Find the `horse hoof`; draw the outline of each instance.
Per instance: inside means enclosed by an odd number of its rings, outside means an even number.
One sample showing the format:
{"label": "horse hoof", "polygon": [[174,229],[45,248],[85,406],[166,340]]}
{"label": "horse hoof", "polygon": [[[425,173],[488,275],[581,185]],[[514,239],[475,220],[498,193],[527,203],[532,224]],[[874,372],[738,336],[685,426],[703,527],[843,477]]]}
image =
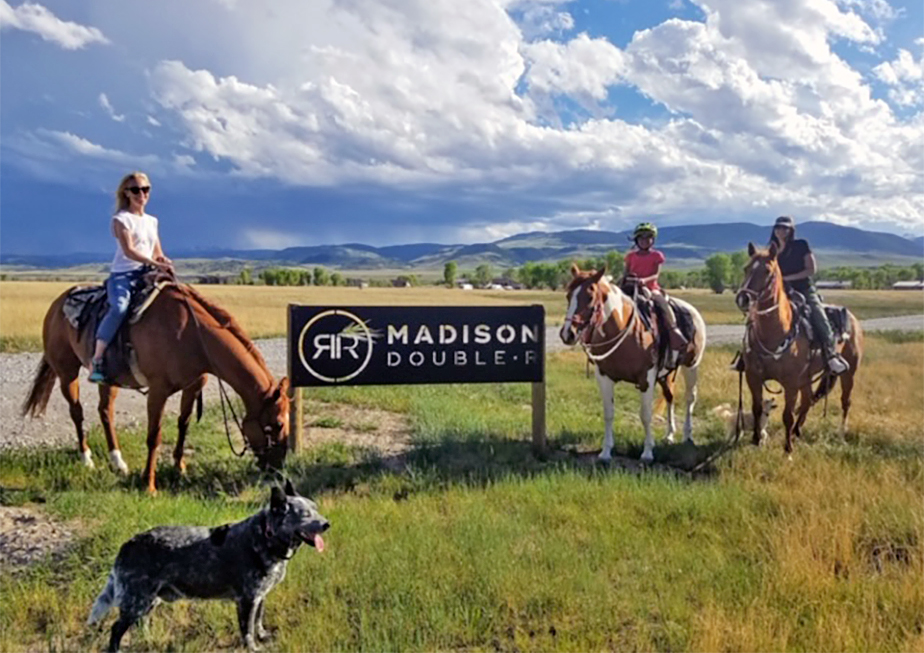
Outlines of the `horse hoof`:
{"label": "horse hoof", "polygon": [[175,468],[179,474],[185,476],[187,467],[184,459],[180,459],[175,461]]}
{"label": "horse hoof", "polygon": [[115,450],[110,452],[110,463],[113,470],[118,472],[124,476],[129,475],[129,468],[122,458],[120,450]]}
{"label": "horse hoof", "polygon": [[653,462],[654,458],[653,452],[649,451],[644,451],[641,456],[640,459],[641,462],[647,464]]}
{"label": "horse hoof", "polygon": [[89,469],[95,469],[95,465],[92,458],[92,453],[89,449],[81,452],[81,460],[84,466]]}
{"label": "horse hoof", "polygon": [[603,462],[610,462],[611,460],[611,454],[602,452],[597,457],[598,461]]}
{"label": "horse hoof", "polygon": [[669,433],[671,434],[667,434],[664,438],[664,442],[668,444],[673,444],[675,439],[673,433]]}

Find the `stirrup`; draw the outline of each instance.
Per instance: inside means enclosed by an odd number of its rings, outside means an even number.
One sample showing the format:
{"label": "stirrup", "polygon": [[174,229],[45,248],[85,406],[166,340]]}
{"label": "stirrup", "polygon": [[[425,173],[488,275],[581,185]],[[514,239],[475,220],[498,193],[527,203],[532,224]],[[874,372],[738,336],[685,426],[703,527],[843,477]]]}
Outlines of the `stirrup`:
{"label": "stirrup", "polygon": [[738,351],[729,366],[729,370],[730,369],[737,372],[744,372],[745,368],[745,363],[740,351]]}
{"label": "stirrup", "polygon": [[106,383],[106,378],[103,369],[103,365],[102,361],[93,361],[91,371],[88,380],[92,383]]}
{"label": "stirrup", "polygon": [[827,366],[830,372],[835,375],[839,375],[849,371],[850,367],[848,363],[838,354],[835,353],[827,358]]}

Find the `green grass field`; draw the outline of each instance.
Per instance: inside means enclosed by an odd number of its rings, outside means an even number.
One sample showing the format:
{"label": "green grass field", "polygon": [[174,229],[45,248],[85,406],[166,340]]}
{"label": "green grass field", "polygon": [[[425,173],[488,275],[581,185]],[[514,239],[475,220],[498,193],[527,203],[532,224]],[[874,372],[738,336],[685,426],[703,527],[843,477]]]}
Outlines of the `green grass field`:
{"label": "green grass field", "polygon": [[[366,409],[391,410],[407,419],[413,445],[396,469],[369,450],[336,442],[306,447],[286,469],[302,492],[312,494],[332,524],[324,554],[304,549],[291,561],[287,578],[267,599],[267,625],[278,630],[270,651],[583,651],[594,650],[687,651],[919,651],[924,649],[924,530],[922,425],[924,421],[924,342],[920,334],[870,335],[846,441],[838,437],[839,401],[813,410],[792,462],[784,459],[778,414],[772,419],[770,443],[759,449],[746,445],[721,459],[714,474],[693,480],[654,473],[636,475],[597,465],[580,453],[600,448],[602,417],[594,380],[586,378],[582,356],[572,351],[551,356],[548,365],[548,424],[552,455],[541,461],[530,453],[528,385],[410,386],[312,390],[308,423],[339,425],[333,406],[350,406],[360,424]],[[83,470],[73,450],[4,453],[0,458],[0,501],[9,505],[42,501],[42,509],[73,526],[81,535],[69,552],[21,571],[0,570],[0,651],[95,650],[105,646],[111,615],[100,632],[83,625],[121,543],[136,532],[163,523],[218,524],[248,516],[267,498],[267,490],[250,458],[235,459],[225,442],[217,406],[210,406],[203,422],[192,428],[188,475],[180,478],[167,464],[176,427],[167,426],[158,497],[146,497],[138,473],[145,451],[141,432],[124,432],[122,442],[133,473],[125,480],[104,469]],[[157,607],[147,627],[132,630],[124,642],[128,651],[228,651],[240,646],[231,603],[181,602]],[[724,440],[726,428],[711,415],[712,406],[736,399],[737,378],[725,369],[731,349],[714,349],[704,359],[696,421],[697,449],[663,445],[655,451],[660,462],[701,456]],[[617,451],[637,457],[642,441],[637,392],[623,385],[617,387]],[[89,436],[97,461],[107,460],[101,432],[97,426]]]}
{"label": "green grass field", "polygon": [[[566,307],[563,291],[464,291],[431,286],[405,289],[381,288],[289,287],[197,285],[202,293],[230,311],[241,323],[251,337],[258,338],[283,336],[286,328],[286,306],[290,303],[312,305],[516,305],[543,304],[547,323],[558,323],[563,319]],[[41,329],[45,313],[53,300],[73,284],[65,282],[0,281],[0,352],[41,351]],[[924,313],[924,296],[919,292],[897,291],[833,291],[824,293],[826,300],[848,306],[860,319]],[[719,295],[706,290],[685,290],[672,293],[698,307],[708,324],[743,323],[743,317],[734,304],[733,294],[729,292]]]}

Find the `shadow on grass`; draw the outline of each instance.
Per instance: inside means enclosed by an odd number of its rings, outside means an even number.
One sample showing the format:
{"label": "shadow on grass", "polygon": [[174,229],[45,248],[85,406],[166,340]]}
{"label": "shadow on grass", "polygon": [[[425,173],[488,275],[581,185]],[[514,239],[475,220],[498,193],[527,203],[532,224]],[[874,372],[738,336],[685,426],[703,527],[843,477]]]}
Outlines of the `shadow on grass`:
{"label": "shadow on grass", "polygon": [[660,446],[656,450],[655,463],[647,465],[640,463],[641,446],[613,452],[611,462],[597,461],[598,451],[583,450],[574,444],[582,439],[566,433],[549,444],[545,452],[537,455],[530,442],[497,437],[486,437],[475,440],[444,438],[434,443],[422,443],[399,455],[384,457],[372,456],[360,461],[331,464],[310,454],[292,459],[286,469],[287,475],[294,480],[300,492],[311,495],[342,491],[359,492],[370,491],[373,486],[394,491],[394,498],[399,501],[412,492],[436,489],[458,484],[481,487],[498,480],[512,477],[531,478],[547,473],[568,470],[592,476],[605,473],[655,474],[691,480],[709,478],[717,472],[713,464],[708,464],[694,473],[693,469],[710,458],[721,446],[721,442],[701,446],[682,444]]}
{"label": "shadow on grass", "polygon": [[[603,473],[654,474],[693,480],[711,477],[717,472],[710,460],[723,445],[719,441],[703,445],[663,444],[655,448],[655,462],[647,465],[640,463],[641,445],[627,445],[614,450],[611,462],[597,461],[598,450],[590,450],[583,444],[587,434],[565,432],[549,443],[544,453],[536,454],[531,442],[493,436],[468,438],[446,433],[432,442],[418,443],[402,453],[384,457],[375,452],[333,443],[308,449],[290,457],[283,471],[261,470],[250,453],[240,458],[227,455],[205,455],[189,462],[185,475],[163,459],[157,470],[157,491],[168,494],[189,494],[205,498],[235,497],[255,487],[291,479],[305,496],[329,492],[393,491],[398,499],[412,492],[458,485],[483,486],[500,479],[514,477],[530,478],[551,472],[570,470],[592,476]],[[146,489],[141,467],[136,467],[124,478],[101,466],[93,471],[82,467],[73,451],[61,449],[41,452],[17,453],[5,463],[15,468],[23,483],[0,483],[0,504],[16,504],[26,501],[41,501],[44,493],[74,490],[93,491],[126,490],[142,493]]]}

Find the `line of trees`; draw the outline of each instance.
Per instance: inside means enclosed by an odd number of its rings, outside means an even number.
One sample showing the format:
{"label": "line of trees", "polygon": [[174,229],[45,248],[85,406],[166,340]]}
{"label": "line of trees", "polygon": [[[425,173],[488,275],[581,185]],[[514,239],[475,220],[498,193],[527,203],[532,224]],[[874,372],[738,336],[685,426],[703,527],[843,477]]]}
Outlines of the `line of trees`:
{"label": "line of trees", "polygon": [[[745,251],[717,253],[707,257],[703,268],[684,270],[663,268],[659,278],[660,285],[667,289],[690,288],[711,288],[716,294],[739,287],[743,280],[745,266],[749,259]],[[559,290],[571,279],[570,268],[573,261],[583,269],[599,269],[605,264],[609,274],[617,279],[624,272],[624,258],[621,252],[613,250],[604,255],[580,260],[564,259],[557,262],[528,262],[518,268],[509,268],[503,271],[503,277],[520,283],[527,288]],[[924,261],[907,266],[887,264],[870,268],[843,266],[819,270],[815,278],[819,280],[849,281],[854,289],[889,289],[897,281],[924,280]],[[340,272],[330,272],[319,265],[311,270],[300,268],[265,268],[255,278],[251,268],[245,268],[239,273],[238,283],[245,285],[260,283],[271,286],[345,286],[347,282]],[[456,260],[445,263],[442,284],[452,288],[461,278],[478,287],[486,287],[495,277],[495,269],[489,264],[480,264],[474,271],[460,272]],[[398,276],[398,282],[406,282],[413,286],[419,285],[419,279],[413,274]],[[369,286],[390,286],[392,282],[382,279],[371,279]]]}
{"label": "line of trees", "polygon": [[[311,270],[300,268],[289,268],[275,267],[262,270],[257,277],[264,285],[273,286],[346,286],[346,279],[338,272],[329,273],[324,267],[316,267]],[[253,272],[250,268],[244,268],[239,275],[238,281],[243,285],[251,285],[255,283]]]}

